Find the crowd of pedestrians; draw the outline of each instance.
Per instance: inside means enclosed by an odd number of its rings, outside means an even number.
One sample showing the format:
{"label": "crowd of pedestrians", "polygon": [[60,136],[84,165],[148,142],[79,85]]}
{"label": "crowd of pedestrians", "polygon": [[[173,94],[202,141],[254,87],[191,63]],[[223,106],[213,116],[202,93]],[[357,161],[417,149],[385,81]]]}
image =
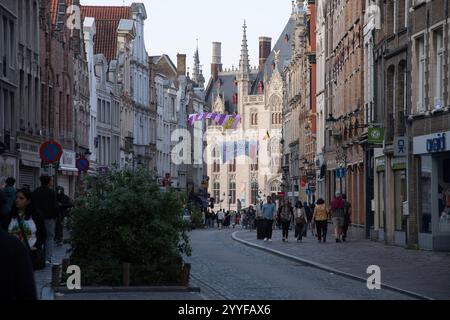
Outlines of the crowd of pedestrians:
{"label": "crowd of pedestrians", "polygon": [[267,242],[272,242],[273,229],[281,229],[283,242],[289,242],[289,233],[293,229],[294,239],[298,242],[302,242],[303,238],[307,237],[309,230],[312,237],[316,237],[319,243],[325,243],[327,240],[328,228],[330,221],[333,226],[335,239],[337,243],[346,241],[348,229],[351,222],[351,205],[345,194],[336,193],[328,208],[327,207],[324,200],[320,198],[314,203],[309,204],[306,202],[297,201],[294,206],[287,198],[280,201],[278,209],[271,196],[267,197],[265,202],[263,201],[256,205],[237,212],[221,209],[216,212],[210,208],[204,209],[203,218],[205,228],[216,228],[220,230],[224,228],[234,228],[238,227],[243,229],[256,230],[257,239]]}
{"label": "crowd of pedestrians", "polygon": [[[303,203],[299,201],[293,207],[288,199],[284,199],[277,211],[271,197],[267,197],[266,204],[262,202],[256,206],[255,215],[255,225],[257,232],[257,239],[272,243],[272,237],[273,229],[278,228],[282,230],[282,242],[289,242],[289,231],[294,229],[294,239],[298,242],[302,242],[303,238],[307,236],[309,229],[312,236],[317,238],[319,243],[325,243],[327,239],[328,227],[330,221],[334,228],[334,235],[337,243],[346,241],[348,229],[351,223],[351,205],[346,196],[336,192],[336,194],[328,209],[323,199],[318,199],[315,204]],[[251,208],[252,212],[255,209]]]}

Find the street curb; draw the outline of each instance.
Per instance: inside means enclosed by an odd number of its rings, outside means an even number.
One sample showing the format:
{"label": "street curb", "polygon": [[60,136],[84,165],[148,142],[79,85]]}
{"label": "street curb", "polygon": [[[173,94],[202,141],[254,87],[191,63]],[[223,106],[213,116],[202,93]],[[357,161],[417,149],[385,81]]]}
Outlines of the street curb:
{"label": "street curb", "polygon": [[60,287],[56,289],[56,293],[69,294],[75,294],[98,293],[121,293],[144,292],[159,292],[163,293],[168,292],[200,292],[200,288],[196,287],[168,286],[163,286],[159,287],[155,286],[156,287],[86,287],[79,290],[70,290],[66,287]]}
{"label": "street curb", "polygon": [[[318,269],[336,274],[345,277],[355,280],[360,281],[367,283],[367,279],[353,274],[348,273],[329,267],[325,265],[308,260],[297,257],[277,250],[264,247],[242,239],[238,238],[237,235],[240,231],[237,231],[232,234],[232,239],[245,245],[274,254],[283,258],[286,258],[293,261],[302,263]],[[382,287],[410,296],[417,299],[424,300],[436,300],[421,294],[406,290],[382,283],[381,284]]]}

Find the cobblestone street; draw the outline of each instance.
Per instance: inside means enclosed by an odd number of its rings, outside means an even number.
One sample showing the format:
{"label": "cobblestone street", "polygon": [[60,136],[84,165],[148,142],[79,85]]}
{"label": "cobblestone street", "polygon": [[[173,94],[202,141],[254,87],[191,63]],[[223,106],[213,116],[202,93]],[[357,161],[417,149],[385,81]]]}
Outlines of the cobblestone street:
{"label": "cobblestone street", "polygon": [[[188,260],[192,265],[191,285],[200,286],[202,295],[207,299],[239,299],[259,300],[330,299],[410,299],[410,297],[390,290],[381,290],[369,291],[364,283],[333,274],[265,252],[248,247],[232,239],[233,228],[225,230],[199,230],[191,233],[193,254]],[[309,244],[290,243],[286,246],[300,246]],[[256,238],[255,232],[242,231],[249,234]]]}

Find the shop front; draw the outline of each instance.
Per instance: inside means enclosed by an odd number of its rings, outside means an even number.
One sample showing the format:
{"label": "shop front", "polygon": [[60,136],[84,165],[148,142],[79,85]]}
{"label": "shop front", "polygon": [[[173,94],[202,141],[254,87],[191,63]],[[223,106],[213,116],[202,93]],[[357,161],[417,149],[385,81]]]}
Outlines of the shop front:
{"label": "shop front", "polygon": [[38,187],[39,183],[38,183],[41,166],[41,161],[39,153],[40,144],[22,139],[18,139],[19,147],[20,158],[19,169],[19,178],[16,186],[20,188],[24,187],[28,187],[32,190]]}
{"label": "shop front", "polygon": [[415,137],[413,142],[414,154],[415,160],[417,164],[417,177],[418,183],[414,186],[418,188],[417,193],[418,222],[419,234],[418,240],[420,248],[439,251],[450,251],[450,144],[446,142],[450,135],[450,131]]}
{"label": "shop front", "polygon": [[385,190],[385,182],[386,160],[384,155],[380,155],[382,151],[375,155],[375,173],[374,177],[375,193],[375,201],[374,205],[375,209],[374,226],[374,233],[371,238],[376,241],[385,241],[385,223],[386,219],[385,202],[386,195]]}
{"label": "shop front", "polygon": [[76,181],[78,174],[78,170],[76,167],[76,154],[74,151],[66,150],[64,148],[60,163],[58,175],[58,185],[64,188],[65,194],[73,199],[75,194],[75,189]]}

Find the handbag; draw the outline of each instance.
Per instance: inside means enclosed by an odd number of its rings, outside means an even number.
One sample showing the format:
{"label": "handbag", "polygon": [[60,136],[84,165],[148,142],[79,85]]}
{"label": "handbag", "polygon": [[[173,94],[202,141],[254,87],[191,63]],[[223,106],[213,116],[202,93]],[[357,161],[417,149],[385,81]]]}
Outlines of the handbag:
{"label": "handbag", "polygon": [[297,224],[306,224],[306,222],[305,215],[303,214],[300,216],[295,218],[296,225]]}
{"label": "handbag", "polygon": [[36,248],[36,250],[31,250],[26,233],[23,227],[22,221],[19,216],[18,219],[17,217],[19,227],[26,246],[29,252],[32,264],[33,270],[40,270],[45,269],[45,256],[44,251],[40,248]]}

